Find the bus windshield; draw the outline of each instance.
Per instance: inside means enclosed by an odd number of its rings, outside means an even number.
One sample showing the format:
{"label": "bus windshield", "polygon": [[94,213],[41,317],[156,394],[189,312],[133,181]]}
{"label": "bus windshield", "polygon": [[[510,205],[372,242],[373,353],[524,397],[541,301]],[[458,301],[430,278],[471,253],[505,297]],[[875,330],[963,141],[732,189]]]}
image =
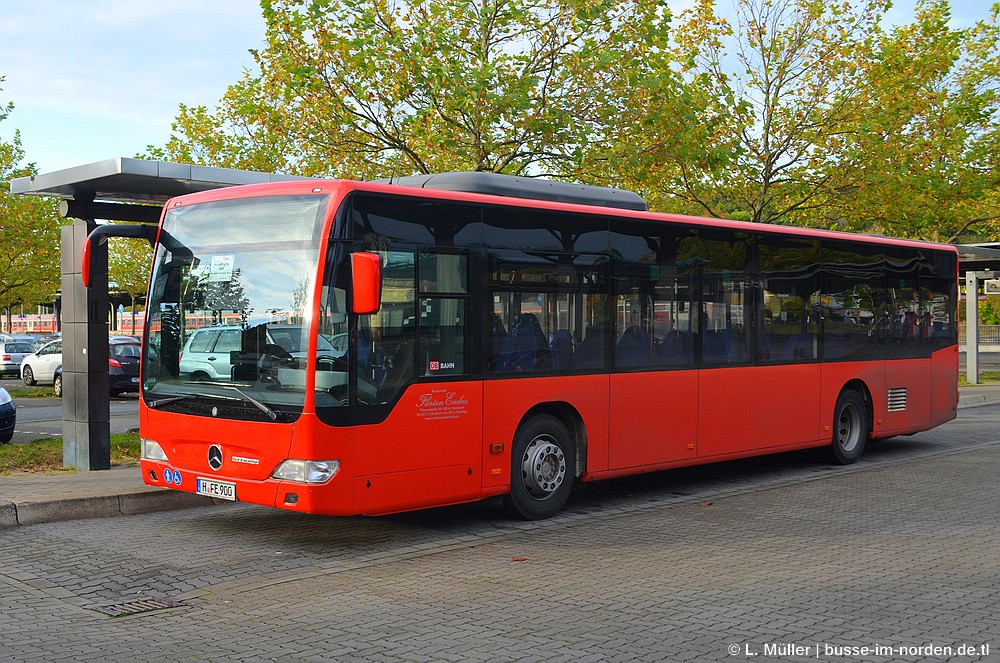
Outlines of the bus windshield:
{"label": "bus windshield", "polygon": [[[288,421],[300,415],[304,402],[308,359],[311,294],[315,283],[326,196],[312,194],[256,197],[188,205],[170,209],[164,219],[154,259],[145,332],[148,340],[143,369],[143,395],[148,407],[232,419]],[[318,336],[319,355],[333,357],[338,353],[327,338]]]}

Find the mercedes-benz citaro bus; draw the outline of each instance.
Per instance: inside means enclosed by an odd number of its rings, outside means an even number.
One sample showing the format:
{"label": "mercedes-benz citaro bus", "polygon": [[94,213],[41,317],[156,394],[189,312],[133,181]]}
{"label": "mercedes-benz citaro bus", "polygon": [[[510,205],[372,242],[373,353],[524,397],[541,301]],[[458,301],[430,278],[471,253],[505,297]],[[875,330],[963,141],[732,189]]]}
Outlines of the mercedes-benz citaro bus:
{"label": "mercedes-benz citaro bus", "polygon": [[[380,514],[473,501],[500,495],[510,513],[530,520],[559,512],[575,483],[805,448],[825,447],[834,463],[854,463],[871,440],[927,430],[957,416],[957,251],[948,245],[647,212],[641,197],[625,191],[482,173],[449,173],[382,182],[304,180],[220,189],[178,197],[166,203],[157,232],[144,332],[140,411],[143,480],[150,485],[315,514]],[[185,352],[223,370],[188,372]],[[108,225],[91,236],[136,233]]]}

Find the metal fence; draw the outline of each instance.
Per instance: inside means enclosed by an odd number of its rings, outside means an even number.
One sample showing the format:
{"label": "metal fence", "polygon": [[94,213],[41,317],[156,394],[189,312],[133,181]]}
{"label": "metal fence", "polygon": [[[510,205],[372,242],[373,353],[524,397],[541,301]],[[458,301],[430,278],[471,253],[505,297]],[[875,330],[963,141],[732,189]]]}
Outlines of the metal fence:
{"label": "metal fence", "polygon": [[[1000,325],[980,325],[978,331],[980,345],[989,344],[1000,344]],[[959,344],[963,346],[966,342],[966,326],[963,324],[959,324]]]}

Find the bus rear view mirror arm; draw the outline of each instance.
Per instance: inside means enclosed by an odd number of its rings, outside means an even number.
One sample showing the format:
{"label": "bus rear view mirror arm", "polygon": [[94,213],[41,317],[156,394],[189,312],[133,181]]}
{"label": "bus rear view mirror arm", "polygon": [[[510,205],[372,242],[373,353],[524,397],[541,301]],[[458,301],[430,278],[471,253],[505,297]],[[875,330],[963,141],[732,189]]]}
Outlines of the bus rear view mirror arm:
{"label": "bus rear view mirror arm", "polygon": [[378,253],[364,252],[351,253],[352,281],[352,312],[359,315],[373,314],[378,312],[380,307],[382,283],[381,272],[381,257]]}
{"label": "bus rear view mirror arm", "polygon": [[151,245],[155,245],[159,225],[150,224],[106,224],[97,227],[89,234],[84,245],[81,269],[84,287],[90,287],[90,277],[93,270],[93,262],[96,258],[96,254],[91,248],[106,242],[108,237],[122,237],[146,239]]}

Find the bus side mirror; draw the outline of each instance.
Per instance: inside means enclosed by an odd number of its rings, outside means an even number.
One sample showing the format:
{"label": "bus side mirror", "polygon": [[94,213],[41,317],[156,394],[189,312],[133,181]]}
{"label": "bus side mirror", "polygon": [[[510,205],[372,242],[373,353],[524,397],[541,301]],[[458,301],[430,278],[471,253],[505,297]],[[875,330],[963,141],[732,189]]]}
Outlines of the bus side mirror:
{"label": "bus side mirror", "polygon": [[106,224],[99,226],[87,235],[83,250],[81,269],[81,276],[84,286],[89,288],[96,258],[95,247],[107,242],[107,237],[122,237],[144,239],[148,241],[151,245],[155,245],[158,232],[158,225],[148,224]]}
{"label": "bus side mirror", "polygon": [[352,280],[352,312],[361,315],[377,313],[380,309],[382,282],[381,273],[381,257],[378,253],[361,252],[351,254]]}
{"label": "bus side mirror", "polygon": [[[93,256],[92,255],[92,241],[89,236],[84,243],[81,268],[81,276],[84,287],[89,289],[90,285],[91,268]],[[99,242],[104,241],[103,238],[97,238],[93,241]]]}

